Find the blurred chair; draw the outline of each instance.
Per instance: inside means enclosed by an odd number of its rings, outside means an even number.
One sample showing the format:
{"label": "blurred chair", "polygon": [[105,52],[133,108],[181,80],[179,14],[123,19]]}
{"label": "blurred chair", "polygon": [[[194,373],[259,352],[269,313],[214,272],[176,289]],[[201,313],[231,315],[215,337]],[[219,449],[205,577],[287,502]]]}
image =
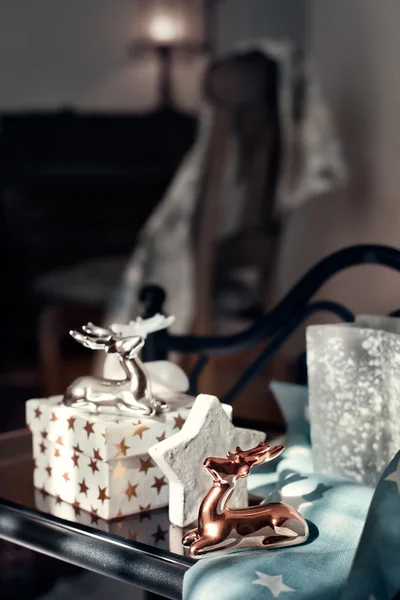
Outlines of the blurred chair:
{"label": "blurred chair", "polygon": [[[253,266],[259,271],[261,283],[258,296],[265,295],[265,286],[276,248],[277,226],[272,220],[273,206],[273,190],[279,159],[279,139],[276,91],[277,65],[256,51],[213,63],[205,78],[205,90],[207,98],[214,108],[212,130],[207,151],[194,224],[197,305],[195,327],[197,333],[206,333],[212,329],[214,288],[216,278],[229,284],[224,274],[236,267]],[[64,270],[52,272],[36,281],[35,290],[45,305],[40,315],[38,335],[40,359],[46,395],[61,392],[61,342],[68,328],[93,310],[89,318],[94,318],[106,304],[110,294],[117,284],[124,265],[118,257],[105,260],[95,260]],[[227,144],[233,134],[238,141],[238,156],[237,175],[244,191],[240,218],[241,230],[219,243],[219,217],[221,210],[221,196],[224,192],[223,174],[227,159]]]}
{"label": "blurred chair", "polygon": [[139,313],[138,290],[147,284],[158,284],[168,292],[168,311],[175,315],[174,332],[219,332],[237,329],[243,325],[243,317],[254,319],[257,312],[248,310],[251,301],[259,309],[268,302],[267,282],[274,259],[280,227],[285,227],[289,214],[315,197],[321,197],[345,183],[346,171],[328,109],[321,96],[318,85],[303,55],[289,44],[264,39],[242,44],[230,55],[212,64],[205,78],[205,101],[201,114],[199,133],[195,143],[183,162],[162,201],[147,222],[131,255],[122,281],[109,308],[107,322],[127,322]]}
{"label": "blurred chair", "polygon": [[[214,62],[205,78],[206,98],[213,108],[211,131],[205,156],[202,181],[197,202],[194,222],[196,294],[196,305],[194,329],[197,333],[205,334],[214,330],[213,322],[216,281],[230,285],[225,275],[243,267],[252,267],[256,269],[256,287],[253,294],[253,301],[261,307],[265,297],[267,281],[274,258],[279,227],[274,218],[274,190],[279,162],[279,131],[277,101],[277,64],[258,52],[251,52]],[[242,190],[242,195],[233,235],[221,236],[222,211],[237,210],[235,206],[229,206],[222,196],[227,193],[224,187],[224,175],[227,169],[228,145],[232,138],[237,139],[237,153],[236,178]]]}

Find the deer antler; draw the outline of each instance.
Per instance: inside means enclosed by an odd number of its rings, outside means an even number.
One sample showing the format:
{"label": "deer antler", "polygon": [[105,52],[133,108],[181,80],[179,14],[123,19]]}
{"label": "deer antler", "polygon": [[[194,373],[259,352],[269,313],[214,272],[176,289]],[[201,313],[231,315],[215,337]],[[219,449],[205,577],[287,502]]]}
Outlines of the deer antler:
{"label": "deer antler", "polygon": [[88,324],[82,326],[83,331],[90,336],[97,338],[106,338],[115,337],[114,332],[110,329],[97,326],[90,322],[86,323]]}
{"label": "deer antler", "polygon": [[237,457],[244,459],[246,462],[252,466],[256,466],[277,457],[286,448],[282,445],[275,446],[271,450],[271,446],[261,441],[257,446],[244,452],[240,447],[236,447],[236,453],[232,453],[228,452],[228,458],[233,459]]}
{"label": "deer antler", "polygon": [[236,454],[241,456],[245,458],[246,457],[251,456],[255,454],[257,454],[261,451],[264,451],[269,450],[270,446],[269,444],[262,442],[260,442],[257,446],[251,449],[245,451],[243,450],[238,446],[237,446],[236,450]]}
{"label": "deer antler", "polygon": [[84,346],[93,350],[107,350],[115,344],[116,340],[115,334],[111,330],[96,326],[89,322],[81,328],[86,335],[85,335],[78,331],[72,330],[69,333],[76,341]]}

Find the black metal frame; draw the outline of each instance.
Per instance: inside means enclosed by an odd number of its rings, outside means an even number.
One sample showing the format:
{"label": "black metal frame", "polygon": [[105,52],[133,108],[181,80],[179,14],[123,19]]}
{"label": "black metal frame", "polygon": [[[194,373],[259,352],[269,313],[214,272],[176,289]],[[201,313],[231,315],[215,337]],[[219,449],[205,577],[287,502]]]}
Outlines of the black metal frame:
{"label": "black metal frame", "polygon": [[[175,335],[167,331],[160,331],[149,336],[146,343],[144,357],[146,361],[165,359],[170,351],[185,354],[196,354],[200,357],[190,376],[191,392],[196,394],[198,378],[211,356],[235,354],[253,347],[262,342],[268,343],[258,357],[240,377],[234,385],[220,400],[231,405],[238,393],[242,391],[259,371],[272,359],[301,323],[314,313],[321,312],[331,312],[345,322],[351,322],[355,319],[352,312],[338,303],[327,301],[309,302],[315,293],[334,275],[353,266],[376,264],[400,271],[400,251],[383,245],[357,245],[338,251],[324,259],[308,271],[289,292],[278,305],[248,328],[240,333],[232,335],[217,336]],[[144,287],[139,297],[144,307],[144,316],[149,317],[162,312],[166,296],[162,288],[153,285]]]}
{"label": "black metal frame", "polygon": [[[181,597],[184,572],[193,564],[191,560],[135,542],[131,542],[110,534],[104,534],[94,529],[59,519],[0,499],[0,538],[7,540],[76,565],[137,586],[155,594],[177,599]],[[347,323],[354,319],[352,312],[337,303],[325,301],[310,302],[312,297],[331,276],[352,266],[367,264],[377,264],[400,271],[400,251],[384,246],[364,245],[347,248],[326,258],[308,272],[275,308],[242,333],[226,336],[210,336],[174,335],[167,331],[158,332],[150,336],[145,346],[145,360],[165,359],[170,351],[198,354],[200,359],[191,375],[192,391],[196,389],[197,379],[209,357],[219,355],[230,355],[252,347],[264,340],[267,344],[256,359],[223,398],[224,402],[232,402],[236,396],[265,364],[271,359],[300,324],[312,314],[321,311],[331,312]],[[148,286],[141,292],[141,299],[144,306],[144,318],[162,312],[166,294],[158,286]]]}

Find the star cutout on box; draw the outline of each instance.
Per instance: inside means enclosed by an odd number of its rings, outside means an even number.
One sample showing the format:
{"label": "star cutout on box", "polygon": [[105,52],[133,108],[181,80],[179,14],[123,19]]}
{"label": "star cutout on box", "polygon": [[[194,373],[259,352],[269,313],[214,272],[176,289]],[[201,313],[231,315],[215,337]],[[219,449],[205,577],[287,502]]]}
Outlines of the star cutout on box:
{"label": "star cutout on box", "polygon": [[35,409],[34,410],[35,414],[35,418],[40,419],[40,417],[42,414],[41,409],[40,411],[40,407],[39,407]]}
{"label": "star cutout on box", "polygon": [[92,505],[91,506],[91,524],[96,524],[97,526],[100,517],[98,515],[98,509],[94,509]]}
{"label": "star cutout on box", "polygon": [[68,425],[68,430],[72,429],[74,432],[74,424],[76,420],[76,418],[72,416],[71,417],[67,419]]}
{"label": "star cutout on box", "polygon": [[52,410],[51,415],[51,421],[54,422],[58,420],[58,418],[54,410],[53,412]]}
{"label": "star cutout on box", "polygon": [[157,441],[160,442],[165,440],[166,438],[165,430],[160,436],[156,436]]}
{"label": "star cutout on box", "polygon": [[52,471],[52,467],[51,467],[48,465],[45,470],[47,471],[49,478],[51,475]]}
{"label": "star cutout on box", "polygon": [[63,440],[62,436],[58,436],[60,437],[57,437],[56,442],[56,444],[63,445]]}
{"label": "star cutout on box", "polygon": [[80,514],[80,502],[79,502],[75,499],[74,503],[72,505],[74,509],[75,516],[79,516]]}
{"label": "star cutout on box", "polygon": [[158,544],[159,541],[165,541],[165,537],[167,533],[167,531],[162,530],[162,529],[158,523],[157,527],[157,531],[151,536],[154,538],[155,544]]}
{"label": "star cutout on box", "polygon": [[113,480],[123,480],[125,476],[125,472],[127,471],[127,468],[122,465],[119,461],[116,466],[112,470],[111,468],[113,475]]}
{"label": "star cutout on box", "polygon": [[133,434],[133,437],[137,435],[141,438],[139,439],[143,439],[143,433],[149,429],[150,428],[143,424],[142,424],[140,420],[139,420],[135,427]]}
{"label": "star cutout on box", "polygon": [[94,471],[99,471],[98,467],[97,466],[97,462],[92,459],[91,458],[89,465],[88,465],[92,470],[93,475],[96,472]]}
{"label": "star cutout on box", "polygon": [[[181,527],[185,527],[196,520],[201,502],[212,485],[212,479],[209,473],[203,467],[204,460],[208,457],[225,457],[228,451],[235,452],[237,446],[246,449],[255,447],[258,443],[265,440],[265,433],[235,427],[226,413],[231,413],[230,407],[224,407],[215,396],[206,395],[202,394],[198,396],[181,430],[170,437],[149,449],[149,453],[155,462],[169,479],[170,487],[169,518],[172,524]],[[231,508],[246,507],[248,502],[246,481],[242,478],[238,483],[229,504]]]}
{"label": "star cutout on box", "polygon": [[70,481],[69,474],[68,472],[65,472],[62,476],[65,481],[65,482],[69,482]]}
{"label": "star cutout on box", "polygon": [[87,421],[87,422],[84,428],[83,428],[87,433],[87,440],[88,438],[89,440],[90,434],[95,433],[93,427],[94,429],[94,423]]}
{"label": "star cutout on box", "polygon": [[42,444],[41,442],[39,446],[40,448],[40,453],[44,454],[46,450],[46,446],[42,441]]}
{"label": "star cutout on box", "polygon": [[43,430],[42,432],[41,430],[41,435],[43,439],[47,439],[47,435],[48,435],[47,431]]}
{"label": "star cutout on box", "polygon": [[42,493],[42,498],[45,499],[48,495],[49,497],[49,494],[45,488],[44,489],[44,485],[40,490],[41,495]]}
{"label": "star cutout on box", "polygon": [[395,483],[396,483],[399,495],[400,495],[400,459],[399,459],[396,470],[389,474],[385,479],[385,481],[391,481]]}
{"label": "star cutout on box", "polygon": [[98,499],[99,500],[102,502],[103,505],[104,501],[108,500],[111,498],[106,494],[107,487],[101,488],[98,485],[99,490],[99,494]]}
{"label": "star cutout on box", "polygon": [[151,520],[150,512],[149,511],[151,507],[151,503],[149,503],[148,506],[144,507],[143,508],[140,504],[139,507],[140,512],[139,515],[140,522],[144,520],[145,519],[147,519]]}
{"label": "star cutout on box", "polygon": [[155,467],[154,463],[152,461],[151,457],[149,457],[145,460],[139,457],[140,465],[139,473],[140,472],[144,472],[146,475],[148,471],[148,470]]}
{"label": "star cutout on box", "polygon": [[123,492],[128,496],[128,500],[130,501],[132,497],[137,497],[136,490],[139,484],[133,485],[129,482],[128,481],[128,486],[126,490]]}
{"label": "star cutout on box", "polygon": [[251,583],[263,586],[271,591],[271,593],[276,599],[283,592],[295,592],[295,590],[284,584],[282,575],[270,576],[261,572],[256,571],[258,578]]}
{"label": "star cutout on box", "polygon": [[74,466],[79,467],[78,460],[79,462],[79,455],[75,453],[74,454],[72,457],[72,461],[74,465]]}
{"label": "star cutout on box", "polygon": [[157,490],[157,494],[159,494],[163,486],[167,485],[167,481],[166,483],[165,478],[164,476],[161,478],[154,477],[155,481],[153,485],[150,487],[158,489]]}
{"label": "star cutout on box", "polygon": [[133,531],[129,530],[128,539],[132,541],[137,541],[138,533]]}
{"label": "star cutout on box", "polygon": [[89,489],[90,488],[86,485],[85,478],[83,478],[82,482],[77,484],[80,486],[80,489],[79,493],[82,493],[86,495],[87,498],[87,492]]}
{"label": "star cutout on box", "polygon": [[94,459],[102,461],[103,460],[99,452],[99,449],[93,449],[94,457]]}
{"label": "star cutout on box", "polygon": [[82,453],[83,452],[80,448],[79,443],[78,445],[73,447],[73,450],[78,453]]}
{"label": "star cutout on box", "polygon": [[126,456],[126,453],[127,451],[130,447],[125,444],[125,438],[122,438],[121,442],[119,444],[115,444],[117,451],[116,458],[120,456]]}
{"label": "star cutout on box", "polygon": [[181,415],[177,414],[179,415],[176,417],[174,417],[175,422],[174,429],[176,428],[180,430],[184,424],[185,423],[185,419],[182,418]]}
{"label": "star cutout on box", "polygon": [[60,495],[57,495],[56,498],[56,505],[60,504],[62,503],[62,499],[61,499]]}
{"label": "star cutout on box", "polygon": [[57,448],[56,448],[54,453],[54,457],[60,457],[60,450]]}

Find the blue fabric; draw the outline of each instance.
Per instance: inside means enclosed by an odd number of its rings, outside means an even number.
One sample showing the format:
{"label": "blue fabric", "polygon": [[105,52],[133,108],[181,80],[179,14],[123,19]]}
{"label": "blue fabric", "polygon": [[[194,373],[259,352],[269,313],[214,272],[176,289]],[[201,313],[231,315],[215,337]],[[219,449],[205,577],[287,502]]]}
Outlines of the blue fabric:
{"label": "blue fabric", "polygon": [[274,381],[270,385],[271,390],[286,422],[287,429],[285,443],[287,447],[298,444],[303,445],[305,444],[310,445],[310,424],[308,418],[308,390],[307,386]]}
{"label": "blue fabric", "polygon": [[347,585],[340,600],[356,600],[363,598],[370,600],[392,600],[397,593],[400,599],[400,451],[391,462],[380,479],[374,495]]}
{"label": "blue fabric", "polygon": [[[253,550],[231,552],[221,556],[201,559],[185,574],[183,600],[207,600],[211,597],[220,600],[268,600],[274,598],[298,600],[392,600],[400,590],[400,452],[389,465],[375,490],[348,480],[313,473],[306,418],[307,389],[280,384],[273,390],[288,423],[287,449],[280,460],[262,466],[249,478],[251,491],[266,498],[265,502],[284,501],[300,511],[310,524],[310,539],[305,545],[290,548],[270,550]],[[297,411],[290,408],[290,394],[297,398]]]}
{"label": "blue fabric", "polygon": [[267,497],[271,491],[275,489],[278,482],[279,472],[288,469],[298,468],[307,473],[313,471],[310,441],[310,425],[307,417],[308,409],[308,390],[306,386],[273,381],[269,386],[285,420],[287,428],[284,441],[285,451],[279,458],[260,467],[250,474],[248,481],[248,489],[253,493]]}
{"label": "blue fabric", "polygon": [[278,488],[269,499],[280,499],[300,510],[310,524],[310,540],[306,545],[276,550],[258,550],[228,553],[219,557],[201,559],[185,576],[183,598],[189,600],[205,600],[213,596],[219,600],[265,600],[278,597],[305,600],[338,600],[349,573],[361,534],[373,490],[349,481],[323,477],[283,468],[281,462]]}

